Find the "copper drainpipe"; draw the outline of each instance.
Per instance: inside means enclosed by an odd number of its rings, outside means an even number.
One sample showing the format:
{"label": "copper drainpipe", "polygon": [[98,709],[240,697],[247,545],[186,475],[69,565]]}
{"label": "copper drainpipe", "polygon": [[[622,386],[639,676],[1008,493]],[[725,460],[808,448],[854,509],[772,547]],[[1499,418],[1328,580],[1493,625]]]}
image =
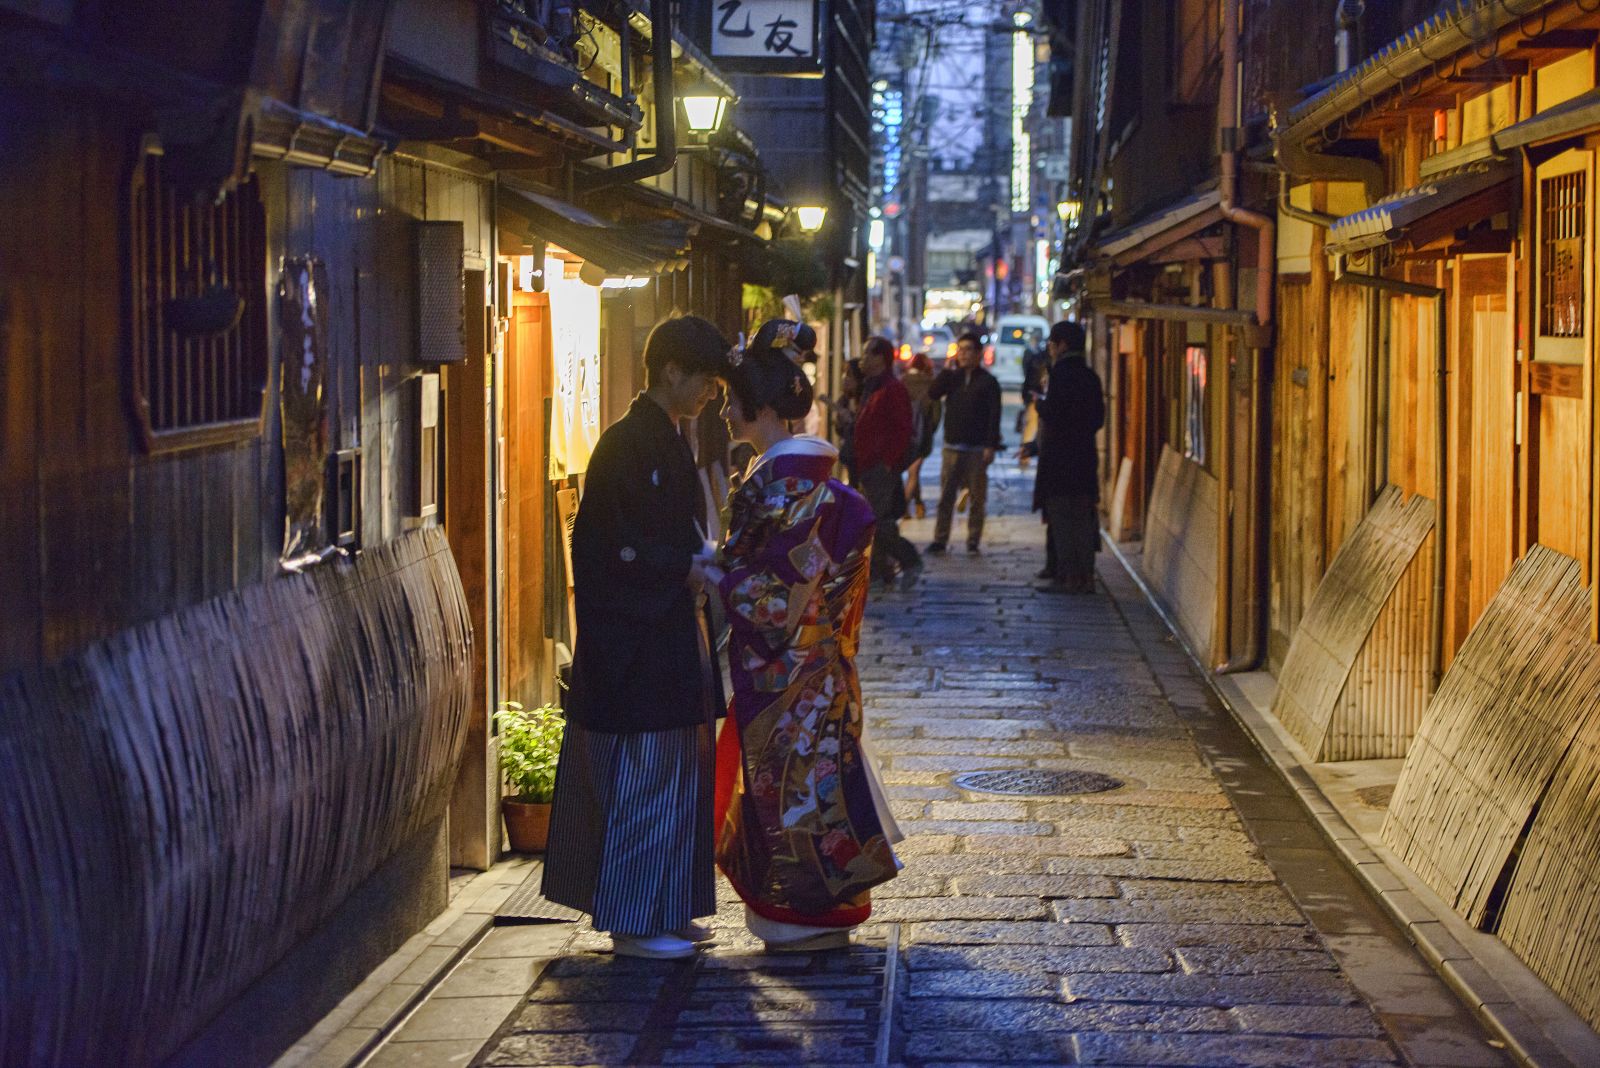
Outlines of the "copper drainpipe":
{"label": "copper drainpipe", "polygon": [[[1265,652],[1266,549],[1270,491],[1262,454],[1267,445],[1268,380],[1272,371],[1273,317],[1276,276],[1276,226],[1271,216],[1241,207],[1238,202],[1238,156],[1241,141],[1240,118],[1242,107],[1239,67],[1239,0],[1223,0],[1222,66],[1217,115],[1220,150],[1220,212],[1225,219],[1257,233],[1255,330],[1245,332],[1243,339],[1251,351],[1250,407],[1248,482],[1250,531],[1248,601],[1250,620],[1246,647],[1236,653],[1231,648],[1232,587],[1234,574],[1232,524],[1232,455],[1225,455],[1219,467],[1219,547],[1221,558],[1218,617],[1223,637],[1224,662],[1216,669],[1221,674],[1258,668]],[[1231,396],[1225,410],[1231,410]]]}

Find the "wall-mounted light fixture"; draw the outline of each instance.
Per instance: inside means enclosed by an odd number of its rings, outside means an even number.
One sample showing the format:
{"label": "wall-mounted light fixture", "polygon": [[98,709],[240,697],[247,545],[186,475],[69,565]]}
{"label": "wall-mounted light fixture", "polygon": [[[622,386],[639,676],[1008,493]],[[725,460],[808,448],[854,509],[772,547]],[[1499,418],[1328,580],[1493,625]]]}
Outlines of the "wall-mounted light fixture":
{"label": "wall-mounted light fixture", "polygon": [[798,206],[795,210],[798,222],[802,231],[813,234],[819,231],[824,224],[828,209],[824,206]]}
{"label": "wall-mounted light fixture", "polygon": [[693,134],[709,136],[721,129],[730,101],[729,97],[706,82],[702,81],[684,87],[678,92],[688,130]]}

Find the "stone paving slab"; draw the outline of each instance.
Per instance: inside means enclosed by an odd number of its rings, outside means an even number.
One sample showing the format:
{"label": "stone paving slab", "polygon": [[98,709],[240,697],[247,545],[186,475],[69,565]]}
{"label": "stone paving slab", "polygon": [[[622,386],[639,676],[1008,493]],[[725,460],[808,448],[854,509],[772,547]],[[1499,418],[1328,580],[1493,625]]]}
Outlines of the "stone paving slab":
{"label": "stone paving slab", "polygon": [[[1043,557],[1037,518],[1013,514],[1028,498],[1004,467],[982,556],[930,557],[924,585],[910,592],[874,593],[860,655],[868,729],[904,832],[902,876],[876,894],[873,917],[848,953],[772,956],[743,929],[740,905],[723,889],[715,943],[692,962],[643,962],[610,957],[605,938],[580,929],[502,1024],[475,1063],[487,1066],[574,1064],[997,1065],[1312,1066],[1434,1064],[1453,1044],[1463,1067],[1509,1063],[1369,903],[1299,889],[1340,866],[1280,780],[1273,779],[1130,585],[1102,566],[1102,592],[1077,598],[1037,594],[1027,580]],[[1104,794],[1056,797],[977,794],[952,783],[962,771],[1008,769],[1101,771],[1125,782]],[[1376,1009],[1363,985],[1385,970],[1396,978]],[[927,521],[907,524],[909,537],[927,540]]]}

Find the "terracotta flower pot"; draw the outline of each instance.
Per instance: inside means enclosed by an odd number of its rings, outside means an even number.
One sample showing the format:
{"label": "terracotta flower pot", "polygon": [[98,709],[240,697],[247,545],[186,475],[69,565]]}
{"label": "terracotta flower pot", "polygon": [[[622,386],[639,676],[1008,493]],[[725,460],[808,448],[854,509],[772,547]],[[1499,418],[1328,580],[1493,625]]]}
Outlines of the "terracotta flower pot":
{"label": "terracotta flower pot", "polygon": [[508,835],[510,849],[515,852],[524,853],[542,852],[546,848],[551,807],[549,803],[526,802],[512,797],[502,798],[502,811]]}

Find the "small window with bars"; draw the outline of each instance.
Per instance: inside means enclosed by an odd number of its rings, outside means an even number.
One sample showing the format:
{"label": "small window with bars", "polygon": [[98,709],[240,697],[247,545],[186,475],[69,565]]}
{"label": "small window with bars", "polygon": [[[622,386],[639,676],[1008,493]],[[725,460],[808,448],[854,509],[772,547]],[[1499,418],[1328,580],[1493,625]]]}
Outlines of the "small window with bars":
{"label": "small window with bars", "polygon": [[243,440],[260,435],[269,366],[267,330],[265,219],[257,181],[252,177],[215,202],[198,201],[165,181],[160,151],[147,149],[136,168],[130,190],[130,352],[132,400],[146,450],[161,452]]}
{"label": "small window with bars", "polygon": [[1540,183],[1539,286],[1539,322],[1541,336],[1564,338],[1582,337],[1584,330],[1584,254],[1586,206],[1586,174],[1582,170],[1543,178]]}

